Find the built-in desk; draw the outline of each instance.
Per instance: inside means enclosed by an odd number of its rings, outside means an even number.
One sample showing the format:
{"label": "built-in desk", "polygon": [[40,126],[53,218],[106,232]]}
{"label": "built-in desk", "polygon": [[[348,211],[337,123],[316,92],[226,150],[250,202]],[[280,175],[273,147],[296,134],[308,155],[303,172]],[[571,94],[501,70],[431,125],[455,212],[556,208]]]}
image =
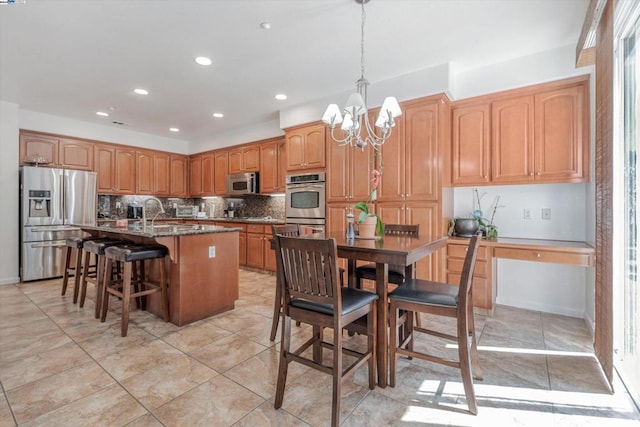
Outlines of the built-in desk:
{"label": "built-in desk", "polygon": [[[492,314],[494,308],[496,295],[496,258],[502,258],[537,262],[554,263],[590,267],[595,266],[595,249],[584,242],[511,238],[499,238],[481,241],[474,272],[473,285],[473,298],[476,311],[485,314]],[[464,258],[469,240],[468,238],[450,237],[447,243],[447,282],[453,284],[459,284]]]}

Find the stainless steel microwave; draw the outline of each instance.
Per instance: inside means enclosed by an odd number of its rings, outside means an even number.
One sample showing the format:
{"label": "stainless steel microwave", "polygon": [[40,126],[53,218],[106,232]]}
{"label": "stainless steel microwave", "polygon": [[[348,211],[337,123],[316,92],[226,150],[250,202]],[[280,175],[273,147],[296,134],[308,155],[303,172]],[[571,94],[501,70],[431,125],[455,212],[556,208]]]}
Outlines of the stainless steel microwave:
{"label": "stainless steel microwave", "polygon": [[258,173],[247,173],[228,175],[227,178],[227,193],[230,195],[259,194],[259,184]]}
{"label": "stainless steel microwave", "polygon": [[195,206],[177,206],[176,209],[176,217],[181,218],[190,218],[195,217],[199,209]]}

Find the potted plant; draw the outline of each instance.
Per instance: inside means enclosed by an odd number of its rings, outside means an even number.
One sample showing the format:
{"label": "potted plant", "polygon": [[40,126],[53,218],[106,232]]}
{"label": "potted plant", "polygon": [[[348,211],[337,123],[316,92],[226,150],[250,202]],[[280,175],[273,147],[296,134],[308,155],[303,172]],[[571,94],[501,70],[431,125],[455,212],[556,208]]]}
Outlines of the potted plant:
{"label": "potted plant", "polygon": [[[384,233],[384,226],[379,216],[370,212],[367,202],[363,201],[360,201],[353,206],[353,208],[361,211],[357,218],[360,237],[373,237],[376,235],[382,236]],[[376,200],[377,192],[377,187],[379,183],[379,179],[381,174],[378,170],[373,170],[372,175],[372,189],[369,196],[369,201],[373,201]],[[374,232],[369,232],[366,230],[370,227]]]}

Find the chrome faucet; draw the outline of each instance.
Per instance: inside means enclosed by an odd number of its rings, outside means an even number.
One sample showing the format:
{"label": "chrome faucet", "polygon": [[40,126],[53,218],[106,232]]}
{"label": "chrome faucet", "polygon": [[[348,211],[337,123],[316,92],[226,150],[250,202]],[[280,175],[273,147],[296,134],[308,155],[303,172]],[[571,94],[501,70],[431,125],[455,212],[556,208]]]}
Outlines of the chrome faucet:
{"label": "chrome faucet", "polygon": [[151,229],[153,230],[155,218],[156,219],[162,212],[164,215],[165,211],[162,204],[162,203],[158,198],[151,196],[144,201],[143,208],[143,230],[146,234],[147,229],[146,212],[148,202],[152,201],[156,201],[160,207],[160,211],[155,215],[151,221]]}

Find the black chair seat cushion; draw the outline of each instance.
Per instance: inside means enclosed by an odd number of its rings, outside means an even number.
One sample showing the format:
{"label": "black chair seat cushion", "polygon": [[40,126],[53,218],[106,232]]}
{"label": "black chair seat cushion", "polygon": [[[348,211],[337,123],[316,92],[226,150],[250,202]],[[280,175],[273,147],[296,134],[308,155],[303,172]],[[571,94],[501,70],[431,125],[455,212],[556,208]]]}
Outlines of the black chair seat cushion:
{"label": "black chair seat cushion", "polygon": [[125,245],[131,243],[130,241],[119,240],[107,239],[102,239],[104,240],[86,242],[84,248],[86,251],[100,255],[105,255],[105,248],[118,245]]}
{"label": "black chair seat cushion", "polygon": [[[400,284],[404,283],[405,279],[405,267],[400,265],[389,265],[388,270],[388,282],[395,284]],[[376,276],[376,263],[371,263],[360,266],[356,268],[356,275],[365,279],[375,280]]]}
{"label": "black chair seat cushion", "polygon": [[[345,315],[355,310],[365,306],[378,299],[377,294],[356,289],[344,287],[341,288],[342,302],[342,315]],[[291,301],[291,306],[328,315],[333,315],[333,305],[315,302],[299,298],[293,298]]]}
{"label": "black chair seat cushion", "polygon": [[393,291],[389,293],[389,298],[403,301],[421,303],[428,305],[432,305],[453,307],[457,307],[457,302],[458,286],[451,285],[419,279],[411,279],[406,281],[403,285],[399,286]]}
{"label": "black chair seat cushion", "polygon": [[167,252],[166,247],[158,245],[142,245],[130,244],[132,245],[117,246],[113,246],[106,248],[105,253],[109,258],[113,258],[119,261],[130,262],[156,258],[162,258],[166,256]]}

